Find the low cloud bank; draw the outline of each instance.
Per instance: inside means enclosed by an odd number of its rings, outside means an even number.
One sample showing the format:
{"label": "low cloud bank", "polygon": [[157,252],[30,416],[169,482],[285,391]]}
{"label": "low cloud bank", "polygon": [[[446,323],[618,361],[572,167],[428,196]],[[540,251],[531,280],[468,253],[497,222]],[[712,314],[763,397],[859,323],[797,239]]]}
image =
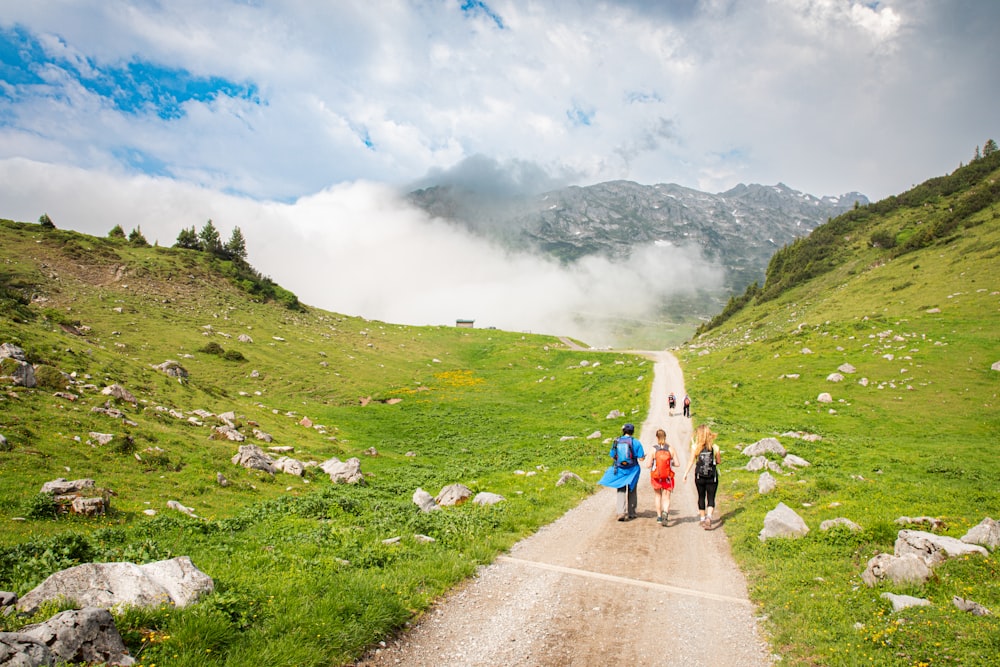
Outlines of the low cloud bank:
{"label": "low cloud bank", "polygon": [[181,228],[199,229],[211,218],[225,240],[237,225],[246,238],[251,264],[297,295],[303,303],[336,312],[403,324],[454,324],[456,319],[475,319],[476,326],[574,336],[595,345],[611,343],[608,323],[615,317],[642,319],[653,316],[666,299],[703,289],[717,289],[722,283],[722,270],[704,259],[697,248],[654,245],[638,249],[627,262],[590,257],[566,266],[536,255],[514,254],[408,205],[388,186],[364,182],[342,184],[289,204],[249,200],[164,179],[106,174],[16,159],[0,161],[0,217],[34,221],[45,211],[57,226],[103,237],[117,223],[127,232],[138,226],[150,243],[172,246]]}

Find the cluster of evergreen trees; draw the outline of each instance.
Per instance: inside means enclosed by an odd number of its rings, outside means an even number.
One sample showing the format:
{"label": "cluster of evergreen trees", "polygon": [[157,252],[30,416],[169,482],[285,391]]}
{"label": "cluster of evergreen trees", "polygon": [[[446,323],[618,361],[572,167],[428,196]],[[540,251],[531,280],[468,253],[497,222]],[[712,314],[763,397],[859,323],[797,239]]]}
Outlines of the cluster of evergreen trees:
{"label": "cluster of evergreen trees", "polygon": [[238,226],[234,228],[228,242],[223,244],[219,233],[210,218],[203,227],[200,232],[196,232],[194,225],[189,229],[182,229],[178,236],[174,247],[203,251],[225,260],[246,263],[247,250],[245,238]]}

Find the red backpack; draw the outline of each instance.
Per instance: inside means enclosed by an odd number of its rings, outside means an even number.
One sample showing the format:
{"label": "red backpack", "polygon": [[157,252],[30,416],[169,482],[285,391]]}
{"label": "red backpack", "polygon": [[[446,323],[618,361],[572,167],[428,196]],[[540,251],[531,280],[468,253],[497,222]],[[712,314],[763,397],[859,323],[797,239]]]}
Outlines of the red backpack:
{"label": "red backpack", "polygon": [[655,478],[659,480],[667,480],[674,477],[674,472],[671,467],[672,459],[672,454],[667,444],[661,448],[658,444],[655,448],[652,475]]}

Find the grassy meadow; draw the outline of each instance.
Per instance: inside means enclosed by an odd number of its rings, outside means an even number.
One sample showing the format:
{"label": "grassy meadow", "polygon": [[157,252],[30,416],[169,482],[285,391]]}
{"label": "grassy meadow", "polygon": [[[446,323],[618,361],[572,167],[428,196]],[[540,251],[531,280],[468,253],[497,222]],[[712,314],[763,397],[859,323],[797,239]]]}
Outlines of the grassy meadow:
{"label": "grassy meadow", "polygon": [[[0,522],[0,589],[23,594],[57,570],[83,562],[124,560],[141,563],[185,554],[216,581],[216,592],[191,608],[119,612],[117,621],[131,651],[143,665],[343,665],[420,614],[436,596],[593,492],[596,470],[605,468],[605,446],[588,434],[618,432],[620,421],[605,418],[615,408],[639,420],[646,412],[653,364],[637,354],[570,351],[556,338],[491,330],[401,326],[254,300],[228,278],[226,264],[192,250],[131,247],[127,242],[0,221],[0,342],[23,347],[31,362],[73,375],[72,385],[61,375],[41,372],[48,385],[31,390],[6,384],[0,387]],[[213,417],[198,417],[201,427],[187,421],[197,409],[216,414],[233,411],[248,443],[269,447],[249,435],[257,427],[301,461],[360,457],[366,478],[362,485],[335,485],[315,467],[302,477],[245,470],[229,462],[240,443],[212,438]],[[43,483],[56,478],[90,478],[113,492],[111,513],[104,518],[51,517],[51,503],[37,493]],[[455,483],[505,496],[507,501],[489,508],[469,504],[422,514],[411,499],[418,486],[435,496],[444,485]],[[135,394],[138,403],[110,402],[125,413],[125,421],[91,411],[109,402],[98,390],[116,382]],[[151,367],[175,359],[191,374],[184,384]],[[0,617],[0,630],[12,630],[54,612],[50,607],[32,619]],[[176,500],[195,511],[197,519],[166,509],[167,500]],[[554,485],[564,469],[577,473],[586,482]],[[225,489],[216,483],[217,471],[230,480]],[[114,436],[107,445],[96,444],[101,433]]]}
{"label": "grassy meadow", "polygon": [[[829,271],[737,312],[721,326],[699,336],[679,351],[696,423],[708,422],[718,433],[723,455],[720,507],[735,556],[747,574],[752,599],[760,606],[773,647],[787,665],[988,665],[1000,662],[1000,564],[995,555],[954,559],[938,567],[926,585],[900,588],[887,584],[869,589],[860,578],[868,560],[879,552],[891,553],[899,528],[930,529],[922,525],[897,526],[897,517],[931,516],[945,522],[941,533],[959,538],[985,517],[1000,518],[1000,373],[990,369],[1000,358],[1000,204],[983,207],[938,241],[906,253],[872,246],[871,237],[904,240],[960,208],[973,188],[880,215],[836,239],[836,259]],[[777,476],[777,489],[767,496],[757,493],[758,474],[741,469],[749,461],[739,450],[767,435],[777,437],[789,452],[807,459],[812,466]],[[782,501],[805,519],[812,532],[800,539],[759,541],[764,515]],[[933,604],[893,613],[891,604],[879,596],[886,591],[926,598]],[[952,606],[952,596],[973,599],[994,612],[979,618]],[[821,521],[843,516],[861,525],[864,531],[818,530]],[[826,380],[845,362],[857,368],[840,383]],[[821,435],[817,443],[782,435],[791,431]],[[818,403],[821,392],[830,392],[833,403]],[[983,182],[995,185],[1000,174],[994,170]]]}

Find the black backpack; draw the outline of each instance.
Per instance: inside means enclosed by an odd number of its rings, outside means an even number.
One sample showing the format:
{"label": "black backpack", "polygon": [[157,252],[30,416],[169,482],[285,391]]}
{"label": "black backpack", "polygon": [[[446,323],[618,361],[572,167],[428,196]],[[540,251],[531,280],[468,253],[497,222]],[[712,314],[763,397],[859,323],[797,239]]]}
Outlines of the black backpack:
{"label": "black backpack", "polygon": [[696,479],[702,481],[715,481],[716,477],[716,472],[715,453],[714,448],[705,448],[698,455],[695,472]]}

